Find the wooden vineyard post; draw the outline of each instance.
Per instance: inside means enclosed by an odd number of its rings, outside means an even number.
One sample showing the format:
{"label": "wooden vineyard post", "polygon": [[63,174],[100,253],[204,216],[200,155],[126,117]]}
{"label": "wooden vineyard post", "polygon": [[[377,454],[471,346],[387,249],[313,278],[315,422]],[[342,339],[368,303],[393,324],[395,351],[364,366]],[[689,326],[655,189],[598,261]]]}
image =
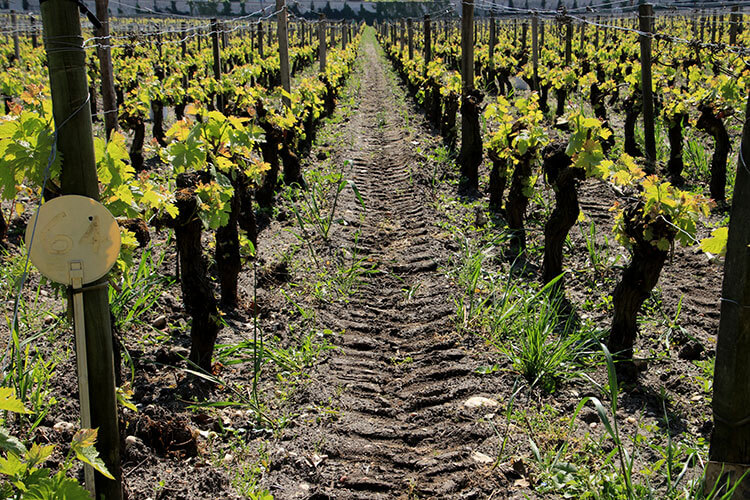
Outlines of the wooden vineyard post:
{"label": "wooden vineyard post", "polygon": [[341,23],[342,48],[344,50],[346,49],[347,41],[347,25],[345,21]]}
{"label": "wooden vineyard post", "polygon": [[535,12],[532,16],[532,64],[533,69],[532,80],[533,86],[532,90],[539,91],[538,74],[539,43],[538,42],[538,16]]}
{"label": "wooden vineyard post", "polygon": [[522,54],[526,55],[527,45],[527,40],[528,24],[524,21],[522,24],[522,33],[521,38]]}
{"label": "wooden vineyard post", "polygon": [[[399,27],[401,36],[398,37],[399,46],[401,49],[400,53],[403,54],[404,52],[404,48],[406,45],[406,23],[407,22],[402,19]],[[392,41],[395,42],[395,40]]]}
{"label": "wooden vineyard post", "polygon": [[489,47],[488,64],[490,75],[494,75],[494,55],[496,43],[496,28],[494,14],[494,10],[490,12],[489,25]]}
{"label": "wooden vineyard post", "polygon": [[413,60],[414,56],[414,41],[413,24],[412,19],[407,19],[407,36],[408,56],[409,60]]}
{"label": "wooden vineyard post", "polygon": [[566,16],[565,21],[566,26],[565,39],[565,50],[564,54],[566,67],[569,67],[571,65],[572,55],[572,43],[573,27],[571,18]]}
{"label": "wooden vineyard post", "polygon": [[[288,39],[287,8],[285,0],[276,0],[278,40],[280,63],[280,77],[283,90],[288,94],[291,92],[290,81],[290,71],[288,49]],[[289,95],[284,95],[282,100],[288,109],[291,105],[291,103]]]}
{"label": "wooden vineyard post", "polygon": [[[213,56],[213,69],[214,77],[217,83],[221,81],[221,63],[219,42],[218,23],[217,19],[213,18],[211,21],[211,33]],[[216,106],[219,111],[223,113],[224,111],[224,101],[222,93],[217,93],[216,98]]]}
{"label": "wooden vineyard post", "polygon": [[729,39],[729,45],[736,45],[737,34],[738,30],[738,24],[739,16],[738,14],[739,10],[739,6],[733,6],[731,10],[730,18]]}
{"label": "wooden vineyard post", "polygon": [[118,109],[115,90],[112,59],[108,9],[108,0],[96,0],[96,13],[97,17],[103,26],[96,31],[97,40],[97,54],[100,62],[101,88],[106,138],[109,139],[112,131],[118,129]]}
{"label": "wooden vineyard post", "polygon": [[186,36],[187,38],[186,23],[184,22],[181,23],[180,41],[181,53],[181,57],[184,59],[187,53]]}
{"label": "wooden vineyard post", "polygon": [[327,49],[326,44],[326,22],[324,14],[320,14],[319,22],[318,26],[319,46],[319,69],[320,73],[325,73],[326,67],[326,53]]}
{"label": "wooden vineyard post", "polygon": [[257,49],[258,55],[261,60],[264,58],[264,50],[263,29],[263,25],[261,20],[258,23],[256,35],[257,37]]}
{"label": "wooden vineyard post", "polygon": [[[88,111],[89,94],[85,54],[77,3],[65,0],[47,0],[41,4],[41,11],[45,48],[47,55],[54,120],[57,125],[57,149],[62,160],[60,186],[63,194],[75,194],[99,200],[99,192],[93,138],[91,115]],[[83,294],[87,368],[90,400],[96,402],[90,406],[91,428],[98,428],[97,448],[106,467],[115,479],[111,480],[97,472],[93,484],[86,485],[90,490],[94,489],[96,499],[122,500],[119,432],[118,425],[111,323],[107,281],[106,277],[89,284]],[[83,409],[89,402],[82,402]],[[77,356],[85,355],[78,351]]]}
{"label": "wooden vineyard post", "polygon": [[38,47],[38,43],[36,23],[36,18],[33,16],[29,16],[30,23],[31,29],[31,38],[32,48],[36,49]]}
{"label": "wooden vineyard post", "polygon": [[542,20],[539,27],[539,49],[541,54],[541,50],[544,48],[545,38],[545,24],[543,20]]}
{"label": "wooden vineyard post", "polygon": [[461,105],[462,129],[461,150],[459,156],[459,162],[461,170],[462,182],[465,188],[471,190],[478,190],[478,168],[482,160],[482,143],[479,124],[479,107],[481,103],[481,96],[474,88],[474,45],[473,41],[474,27],[473,15],[474,5],[474,0],[463,0],[462,7],[462,28],[461,32],[462,42],[461,68],[462,72],[462,101]]}
{"label": "wooden vineyard post", "polygon": [[429,14],[425,14],[424,19],[424,50],[425,74],[428,66],[432,59],[432,41],[431,22]]}
{"label": "wooden vineyard post", "polygon": [[599,44],[600,28],[601,20],[600,16],[596,16],[596,24],[594,40],[594,46],[597,51],[599,48]]}
{"label": "wooden vineyard post", "polygon": [[579,54],[583,55],[584,52],[585,40],[586,24],[583,20],[580,25],[579,34],[580,38],[579,43]]}
{"label": "wooden vineyard post", "polygon": [[711,25],[711,42],[713,45],[716,41],[717,18],[717,15],[714,13],[712,16]]}
{"label": "wooden vineyard post", "polygon": [[[706,467],[706,492],[710,490],[719,478],[722,485],[728,476],[733,485],[750,467],[750,364],[747,359],[750,352],[750,126],[747,120],[750,115],[750,95],[746,107],[746,118],[741,142],[733,202],[731,211],[723,280],[719,331],[717,340],[713,394],[713,414],[714,422],[709,453],[709,462]],[[750,473],[735,492],[733,498],[738,500],[750,497]]]}
{"label": "wooden vineyard post", "polygon": [[17,22],[17,15],[15,11],[11,11],[11,24],[13,40],[14,48],[14,56],[16,61],[20,60],[20,55],[19,38]]}
{"label": "wooden vineyard post", "polygon": [[654,125],[654,109],[652,89],[651,50],[651,40],[653,13],[653,8],[651,4],[641,4],[639,7],[639,24],[641,32],[646,33],[639,36],[640,40],[641,56],[641,81],[643,108],[644,130],[646,161],[646,171],[654,174],[656,162],[656,151]]}

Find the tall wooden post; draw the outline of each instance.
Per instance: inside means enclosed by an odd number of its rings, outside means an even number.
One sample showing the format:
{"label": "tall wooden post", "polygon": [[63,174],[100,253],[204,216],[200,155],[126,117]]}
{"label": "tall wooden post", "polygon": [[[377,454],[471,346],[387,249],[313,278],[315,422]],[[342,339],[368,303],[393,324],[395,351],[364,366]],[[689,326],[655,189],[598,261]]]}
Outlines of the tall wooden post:
{"label": "tall wooden post", "polygon": [[[290,80],[290,71],[288,49],[288,40],[287,9],[285,0],[276,0],[277,22],[278,40],[280,63],[280,76],[282,87],[287,94],[291,93]],[[282,100],[287,108],[291,106],[291,102],[289,96],[285,95]]]}
{"label": "tall wooden post", "polygon": [[[98,199],[99,195],[91,117],[88,104],[89,92],[79,13],[76,3],[65,0],[47,0],[40,5],[48,65],[53,112],[57,135],[57,149],[62,160],[60,186],[63,194],[75,194]],[[90,400],[94,402],[90,407],[91,428],[98,428],[97,448],[106,467],[116,479],[111,481],[97,472],[94,479],[95,499],[122,500],[119,429],[118,424],[112,338],[107,286],[107,279],[103,278],[91,284],[83,294],[87,365]]]}
{"label": "tall wooden post", "polygon": [[494,74],[494,55],[496,44],[496,25],[494,15],[494,10],[490,12],[489,25],[489,45],[488,64],[491,76]]}
{"label": "tall wooden post", "polygon": [[565,63],[566,66],[570,66],[572,58],[572,43],[573,27],[571,18],[567,17],[565,19],[566,28],[565,35],[565,47],[564,51]]}
{"label": "tall wooden post", "polygon": [[[220,48],[219,43],[218,20],[214,17],[211,21],[211,34],[213,54],[213,69],[214,77],[218,84],[221,79],[221,71],[222,73],[221,63]],[[224,113],[224,97],[222,93],[217,93],[216,98],[216,106],[220,112]]]}
{"label": "tall wooden post", "polygon": [[414,52],[413,28],[413,24],[412,19],[407,19],[407,36],[408,56],[409,60],[413,60],[414,56],[413,52]]}
{"label": "tall wooden post", "polygon": [[262,59],[264,58],[264,43],[263,28],[263,24],[261,20],[258,23],[256,35],[257,37],[257,50],[259,58]]}
{"label": "tall wooden post", "polygon": [[541,54],[541,51],[544,47],[545,41],[545,25],[544,20],[541,20],[539,28],[539,49]]}
{"label": "tall wooden post", "polygon": [[738,14],[739,10],[739,6],[733,6],[731,10],[730,18],[729,39],[729,45],[736,45],[737,40],[738,24],[739,16]]}
{"label": "tall wooden post", "polygon": [[[717,340],[712,404],[714,421],[709,453],[710,462],[706,465],[706,488],[710,489],[719,479],[728,476],[733,484],[750,469],[750,364],[747,359],[750,354],[750,126],[747,121],[750,116],[750,95],[746,105],[746,118],[741,143],[733,201],[731,211],[723,282],[719,331]],[[739,499],[750,498],[750,473],[735,492],[732,498]]]}
{"label": "tall wooden post", "polygon": [[599,50],[599,36],[601,20],[600,16],[596,16],[596,22],[597,26],[596,26],[594,42],[595,49]]}
{"label": "tall wooden post", "polygon": [[579,32],[580,39],[579,44],[579,54],[582,56],[584,53],[585,40],[586,24],[585,22],[581,22]]}
{"label": "tall wooden post", "polygon": [[[656,163],[656,151],[654,125],[654,108],[652,90],[651,53],[651,35],[640,35],[641,59],[641,78],[643,109],[645,150],[646,148],[647,170],[650,174],[654,172]],[[640,31],[644,33],[652,33],[653,8],[651,4],[641,4],[639,7],[639,21]]]}
{"label": "tall wooden post", "polygon": [[432,59],[432,39],[431,22],[429,14],[424,15],[424,49],[425,73],[427,68]]}
{"label": "tall wooden post", "polygon": [[326,54],[327,50],[326,43],[326,22],[324,14],[320,14],[319,22],[318,26],[319,46],[319,69],[320,73],[325,73],[326,67]]}
{"label": "tall wooden post", "polygon": [[181,47],[181,56],[183,59],[186,57],[187,51],[187,37],[186,24],[184,21],[181,26],[181,39],[180,43]]}
{"label": "tall wooden post", "polygon": [[33,16],[29,16],[30,23],[31,29],[31,38],[32,48],[36,49],[38,46],[37,30],[36,23],[36,18]]}
{"label": "tall wooden post", "polygon": [[534,91],[539,91],[538,74],[538,61],[539,55],[538,32],[538,17],[535,12],[532,16],[532,62],[533,72],[532,76],[533,88]]}
{"label": "tall wooden post", "polygon": [[13,40],[14,48],[14,53],[15,59],[17,62],[20,58],[19,38],[17,22],[17,15],[15,11],[11,11],[11,24]]}
{"label": "tall wooden post", "polygon": [[109,138],[112,131],[118,129],[118,109],[114,84],[113,67],[111,55],[111,45],[108,6],[108,0],[96,0],[96,15],[102,25],[101,29],[95,31],[98,38],[97,53],[100,65],[102,102],[103,106],[105,129],[106,137]]}

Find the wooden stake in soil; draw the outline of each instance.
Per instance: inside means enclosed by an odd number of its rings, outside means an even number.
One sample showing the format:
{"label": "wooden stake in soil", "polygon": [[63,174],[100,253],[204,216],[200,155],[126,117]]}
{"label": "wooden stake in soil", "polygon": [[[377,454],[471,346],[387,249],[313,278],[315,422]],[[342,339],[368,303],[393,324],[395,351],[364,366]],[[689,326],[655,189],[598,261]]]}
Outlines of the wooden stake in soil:
{"label": "wooden stake in soil", "polygon": [[30,23],[31,27],[31,38],[32,46],[35,50],[38,46],[37,30],[36,23],[36,18],[33,16],[29,16]]}
{"label": "wooden stake in soil", "polygon": [[412,19],[407,19],[407,34],[408,56],[409,60],[413,60],[414,56],[414,47],[413,24]]}
{"label": "wooden stake in soil", "polygon": [[[646,170],[650,173],[654,173],[656,162],[656,151],[654,125],[654,109],[652,89],[651,54],[651,35],[640,35],[641,59],[642,70],[641,73],[641,81],[643,108],[645,151],[647,163]],[[646,33],[652,33],[653,6],[650,4],[641,4],[639,7],[639,15],[640,31]]]}
{"label": "wooden stake in soil", "polygon": [[108,0],[96,0],[96,13],[97,17],[103,26],[96,31],[96,36],[100,38],[97,47],[97,54],[100,62],[101,88],[106,137],[109,138],[112,131],[118,129],[118,109],[114,84],[113,67],[111,55],[111,48],[108,12]]}
{"label": "wooden stake in soil", "polygon": [[[217,83],[221,81],[221,72],[222,74],[219,42],[218,22],[216,18],[211,20],[211,35],[213,50],[213,69],[214,77]],[[219,111],[223,113],[224,111],[224,100],[223,95],[219,92],[216,96],[216,106]]]}
{"label": "wooden stake in soil", "polygon": [[257,29],[257,49],[260,60],[264,58],[264,42],[263,29],[263,25],[262,21],[259,21]]}
{"label": "wooden stake in soil", "polygon": [[432,41],[431,22],[429,14],[424,15],[424,52],[425,68],[425,72],[427,71],[427,67],[432,59]]}
{"label": "wooden stake in soil", "polygon": [[494,10],[490,12],[489,27],[489,51],[488,64],[490,75],[493,75],[494,71],[494,55],[496,43],[496,28],[494,16]]}
{"label": "wooden stake in soil", "polygon": [[15,11],[11,11],[11,26],[13,35],[14,51],[14,57],[17,62],[20,58],[19,38],[17,26],[17,15]]}
{"label": "wooden stake in soil", "polygon": [[[284,0],[276,0],[276,4],[279,48],[280,66],[280,76],[282,87],[287,94],[291,93],[290,82],[290,72],[288,50],[287,8]],[[291,107],[290,95],[285,95],[282,100],[287,108]]]}
{"label": "wooden stake in soil", "polygon": [[737,39],[738,26],[739,16],[739,6],[733,6],[732,11],[730,15],[729,43],[731,45],[736,45]]}
{"label": "wooden stake in soil", "polygon": [[321,13],[320,15],[318,27],[319,43],[319,59],[320,63],[319,68],[320,73],[325,73],[326,67],[326,24],[325,16]]}
{"label": "wooden stake in soil", "polygon": [[[719,478],[724,483],[728,477],[733,484],[750,469],[750,364],[747,359],[750,354],[750,125],[747,120],[750,115],[750,95],[746,107],[746,118],[740,149],[724,267],[720,322],[716,350],[713,402],[714,427],[712,432],[709,455],[710,461],[706,468],[706,492],[710,490]],[[736,500],[750,498],[750,473],[732,497]]]}
{"label": "wooden stake in soil", "polygon": [[539,55],[538,32],[538,17],[535,12],[532,16],[532,53],[533,75],[532,74],[533,82],[533,91],[539,91],[538,76],[538,61]]}
{"label": "wooden stake in soil", "polygon": [[[78,6],[68,0],[47,0],[40,5],[48,63],[54,120],[57,125],[57,148],[62,159],[60,181],[62,194],[76,194],[98,199],[99,192],[93,140],[91,116],[88,112],[88,85]],[[96,447],[106,467],[116,479],[111,480],[97,473],[95,477],[96,499],[118,500],[122,499],[119,435],[116,400],[112,336],[106,278],[95,282],[83,292],[86,347],[90,398],[96,403],[91,406],[91,426],[99,429]]]}

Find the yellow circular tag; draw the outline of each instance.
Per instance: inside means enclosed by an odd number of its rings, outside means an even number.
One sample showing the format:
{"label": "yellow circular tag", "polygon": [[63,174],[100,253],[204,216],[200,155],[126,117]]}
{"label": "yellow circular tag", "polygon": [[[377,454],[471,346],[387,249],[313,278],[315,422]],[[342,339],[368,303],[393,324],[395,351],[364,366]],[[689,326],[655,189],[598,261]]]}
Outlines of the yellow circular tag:
{"label": "yellow circular tag", "polygon": [[34,236],[30,254],[31,260],[42,274],[53,281],[65,284],[71,284],[70,275],[71,262],[80,262],[83,269],[83,284],[90,283],[104,276],[116,262],[119,255],[121,243],[119,226],[110,212],[100,203],[90,198],[77,195],[68,195],[55,198],[43,204],[36,215],[29,221],[25,235],[26,244],[30,245],[32,232]]}

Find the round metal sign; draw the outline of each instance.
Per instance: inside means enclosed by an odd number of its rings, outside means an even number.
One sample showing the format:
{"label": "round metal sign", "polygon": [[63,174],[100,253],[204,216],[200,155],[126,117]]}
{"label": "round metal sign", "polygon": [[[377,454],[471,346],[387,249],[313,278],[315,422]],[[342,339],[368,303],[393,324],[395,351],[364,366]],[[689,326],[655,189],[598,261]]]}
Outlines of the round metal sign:
{"label": "round metal sign", "polygon": [[72,262],[79,262],[83,270],[83,284],[90,283],[104,276],[116,262],[120,251],[121,241],[119,226],[110,212],[100,203],[90,198],[77,195],[67,195],[52,199],[41,206],[38,212],[28,223],[25,239],[28,246],[31,241],[32,232],[36,231],[30,253],[31,261],[42,274],[53,281],[65,284],[71,284],[70,271]]}

